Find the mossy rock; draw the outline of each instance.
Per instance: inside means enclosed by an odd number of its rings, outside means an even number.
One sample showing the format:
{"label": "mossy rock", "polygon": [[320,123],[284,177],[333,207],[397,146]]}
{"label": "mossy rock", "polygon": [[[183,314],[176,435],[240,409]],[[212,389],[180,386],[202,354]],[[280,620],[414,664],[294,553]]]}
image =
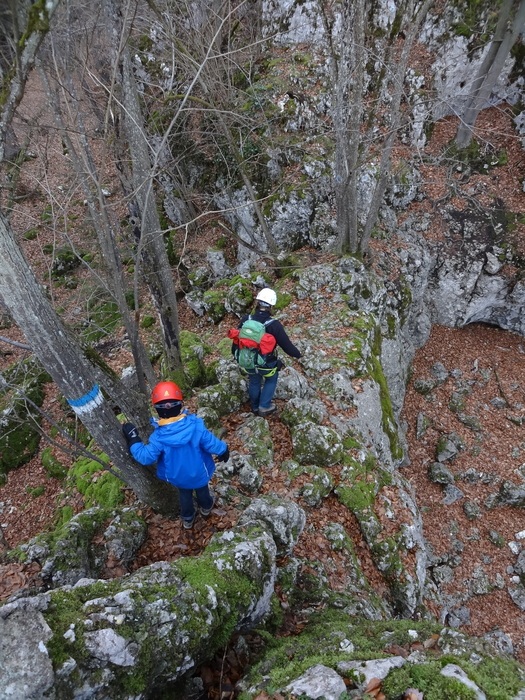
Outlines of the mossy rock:
{"label": "mossy rock", "polygon": [[214,365],[214,369],[217,379],[217,383],[209,386],[198,392],[198,401],[199,411],[206,407],[211,409],[217,413],[220,417],[239,410],[240,406],[246,399],[247,390],[246,387],[246,381],[240,372],[237,364],[232,360],[228,360],[220,358]]}
{"label": "mossy rock", "polygon": [[454,391],[451,396],[449,402],[448,406],[450,411],[457,414],[464,412],[466,407],[466,400],[465,393],[463,392]]}
{"label": "mossy rock", "polygon": [[46,472],[50,477],[62,480],[67,476],[68,469],[58,460],[53,455],[51,447],[48,447],[43,450],[41,457],[42,464]]}
{"label": "mossy rock", "polygon": [[312,465],[308,467],[307,472],[310,478],[309,482],[303,485],[300,490],[300,494],[308,506],[314,507],[319,506],[324,498],[330,494],[333,488],[333,480],[329,473],[325,470]]}
{"label": "mossy rock", "polygon": [[438,381],[434,379],[425,378],[422,378],[414,380],[413,385],[414,390],[418,393],[424,396],[429,396],[435,388],[439,385]]}
{"label": "mossy rock", "polygon": [[226,310],[224,300],[224,293],[220,291],[208,290],[202,295],[202,302],[207,314],[216,325],[223,319],[226,314]]}
{"label": "mossy rock", "polygon": [[290,484],[297,478],[301,475],[305,473],[307,467],[300,464],[297,461],[290,459],[282,461],[280,469],[283,473],[287,474]]}
{"label": "mossy rock", "polygon": [[125,485],[122,481],[105,469],[104,465],[109,465],[109,458],[103,452],[96,455],[100,461],[94,458],[82,457],[75,461],[68,473],[68,483],[73,486],[84,498],[85,507],[100,506],[108,508],[113,508],[122,503],[124,499],[123,489]]}
{"label": "mossy rock", "polygon": [[[346,614],[343,610],[327,607],[323,612],[311,614],[309,622],[300,635],[293,638],[293,644],[285,637],[272,640],[261,659],[248,672],[242,686],[246,689],[240,696],[240,700],[253,700],[262,689],[270,695],[281,690],[289,683],[310,668],[320,663],[328,667],[337,669],[337,665],[355,659],[388,657],[384,650],[388,638],[389,644],[410,645],[409,628],[426,630],[420,634],[423,640],[439,633],[439,625],[415,623],[411,621],[388,621],[374,620],[372,625],[369,620],[356,619]],[[392,637],[386,637],[385,632],[392,632]]]}
{"label": "mossy rock", "polygon": [[122,564],[127,565],[134,559],[139,548],[145,541],[148,526],[133,508],[115,510],[102,507],[92,507],[78,514],[60,518],[53,530],[39,535],[28,543],[20,546],[17,550],[19,554],[25,554],[25,561],[39,561],[43,568],[47,585],[52,588],[65,585],[73,585],[81,578],[101,578],[108,555],[118,559]]}
{"label": "mossy rock", "polygon": [[71,248],[60,248],[55,250],[51,271],[52,277],[56,279],[64,276],[80,267],[82,260]]}
{"label": "mossy rock", "polygon": [[223,431],[221,422],[220,421],[220,417],[216,410],[215,410],[209,406],[203,406],[198,409],[197,414],[204,422],[207,428],[219,437]]}
{"label": "mossy rock", "polygon": [[474,432],[478,432],[482,430],[481,422],[479,418],[475,416],[467,415],[463,413],[459,413],[457,417],[459,421]]}
{"label": "mossy rock", "polygon": [[40,534],[21,548],[26,551],[29,562],[37,555],[40,560],[46,564],[46,578],[48,584],[51,588],[67,584],[71,585],[83,577],[99,577],[104,560],[97,548],[93,546],[93,539],[96,533],[100,531],[108,516],[108,510],[93,508],[81,512],[66,522],[49,532]]}
{"label": "mossy rock", "polygon": [[399,700],[410,687],[423,691],[426,700],[471,700],[480,696],[455,678],[442,675],[442,669],[451,664],[459,668],[471,682],[475,684],[488,700],[505,700],[516,697],[523,684],[521,677],[522,670],[515,660],[496,653],[490,646],[477,639],[461,635],[461,647],[452,652],[447,638],[452,632],[438,623],[429,621],[370,619],[351,615],[345,610],[352,610],[352,604],[341,601],[337,608],[328,606],[321,612],[312,614],[307,625],[291,644],[290,637],[275,638],[268,636],[268,645],[258,662],[249,669],[241,684],[240,700],[253,700],[262,691],[268,695],[279,692],[307,670],[318,664],[322,664],[337,671],[341,676],[361,683],[363,678],[358,669],[364,660],[392,658],[385,650],[388,645],[409,651],[417,640],[423,649],[426,641],[437,640],[428,652],[422,651],[418,659],[411,662],[405,660],[400,668],[392,668],[380,686],[387,700]]}
{"label": "mossy rock", "polygon": [[183,329],[180,333],[180,349],[186,383],[190,386],[200,386],[208,384],[208,378],[204,358],[211,352],[211,348],[201,340],[197,334]]}
{"label": "mossy rock", "polygon": [[218,365],[218,361],[214,360],[205,366],[205,378],[204,382],[205,386],[215,385],[218,381],[217,370]]}
{"label": "mossy rock", "polygon": [[298,425],[306,420],[315,423],[322,423],[328,413],[322,402],[317,399],[306,399],[298,397],[292,397],[286,404],[280,415],[281,419],[288,427]]}
{"label": "mossy rock", "polygon": [[377,523],[377,527],[372,525],[371,537],[379,534],[381,528],[372,508],[377,494],[381,488],[390,484],[392,480],[391,473],[377,466],[377,461],[373,454],[366,453],[362,462],[352,458],[347,458],[347,463],[341,473],[338,485],[335,492],[341,502],[362,522],[362,526],[369,531],[371,523]]}
{"label": "mossy rock", "polygon": [[41,407],[44,399],[44,385],[52,380],[41,367],[36,360],[30,359],[14,365],[4,373],[4,378],[8,387],[3,389],[0,395],[0,482],[5,480],[5,476],[9,470],[18,468],[29,461],[37,452],[41,437],[39,430],[41,422],[41,416],[36,407]]}
{"label": "mossy rock", "polygon": [[232,342],[229,338],[225,337],[226,338],[221,339],[217,345],[216,348],[222,358],[229,359],[232,357],[231,346],[232,348]]}
{"label": "mossy rock", "polygon": [[237,431],[237,435],[246,450],[250,456],[250,464],[257,470],[267,471],[273,467],[274,454],[273,453],[273,441],[271,431],[268,422],[260,418],[254,418],[248,421]]}
{"label": "mossy rock", "polygon": [[250,280],[242,278],[236,278],[236,280],[226,292],[225,305],[226,310],[239,316],[245,313],[247,313],[253,304],[253,286]]}
{"label": "mossy rock", "polygon": [[306,421],[291,428],[294,458],[297,462],[308,464],[314,464],[323,467],[335,465],[343,460],[344,450],[341,440],[337,432],[329,427],[318,425],[312,422]]}
{"label": "mossy rock", "polygon": [[214,410],[218,416],[222,416],[238,411],[243,401],[243,397],[236,393],[232,393],[228,388],[220,384],[217,384],[206,388],[198,393],[199,412],[205,408]]}

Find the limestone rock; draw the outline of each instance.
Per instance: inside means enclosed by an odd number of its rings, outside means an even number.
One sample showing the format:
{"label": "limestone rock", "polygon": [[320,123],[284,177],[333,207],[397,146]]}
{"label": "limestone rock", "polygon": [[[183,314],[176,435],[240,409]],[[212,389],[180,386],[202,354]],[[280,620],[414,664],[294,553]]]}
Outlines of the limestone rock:
{"label": "limestone rock", "polygon": [[302,675],[286,686],[285,691],[308,699],[315,700],[322,698],[324,700],[339,700],[342,693],[346,692],[346,687],[342,678],[335,670],[319,664],[310,668]]}

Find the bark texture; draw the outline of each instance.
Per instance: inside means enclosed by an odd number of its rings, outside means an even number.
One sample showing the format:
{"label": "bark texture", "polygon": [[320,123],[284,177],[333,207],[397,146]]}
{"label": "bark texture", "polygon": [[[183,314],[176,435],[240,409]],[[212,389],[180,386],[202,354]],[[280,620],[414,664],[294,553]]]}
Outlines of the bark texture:
{"label": "bark texture", "polygon": [[98,444],[110,457],[124,482],[132,488],[140,500],[165,513],[178,514],[178,500],[176,491],[157,479],[146,469],[140,468],[129,456],[126,443],[121,434],[120,425],[97,382],[98,373],[84,355],[79,345],[70,335],[49,303],[14,239],[8,220],[0,212],[0,257],[2,261],[0,268],[0,297],[9,310],[12,317],[23,332],[35,354],[66,398],[81,421]]}

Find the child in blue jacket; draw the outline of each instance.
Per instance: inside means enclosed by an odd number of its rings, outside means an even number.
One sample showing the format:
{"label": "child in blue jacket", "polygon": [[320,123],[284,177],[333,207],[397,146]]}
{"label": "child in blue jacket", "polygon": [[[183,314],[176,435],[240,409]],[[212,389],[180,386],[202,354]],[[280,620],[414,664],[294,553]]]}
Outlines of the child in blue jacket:
{"label": "child in blue jacket", "polygon": [[151,420],[155,428],[146,445],[140,438],[136,427],[130,423],[125,423],[122,429],[133,458],[142,465],[149,465],[157,463],[157,476],[178,488],[180,499],[180,514],[185,529],[192,529],[196,516],[193,500],[194,491],[201,515],[208,517],[214,505],[215,498],[209,487],[209,482],[215,470],[215,464],[212,454],[218,455],[218,460],[225,462],[229,460],[229,450],[227,445],[208,430],[200,417],[182,410],[183,398],[180,388],[173,382],[161,382],[154,387],[151,400],[160,418]]}

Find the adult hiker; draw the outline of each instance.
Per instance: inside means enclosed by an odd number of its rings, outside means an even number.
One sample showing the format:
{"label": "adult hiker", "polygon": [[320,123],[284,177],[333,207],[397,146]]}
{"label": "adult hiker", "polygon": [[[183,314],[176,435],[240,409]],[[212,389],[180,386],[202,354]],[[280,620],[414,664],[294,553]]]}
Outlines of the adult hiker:
{"label": "adult hiker", "polygon": [[159,418],[150,419],[155,428],[146,445],[141,439],[135,426],[131,423],[124,423],[122,430],[133,458],[142,465],[149,465],[157,463],[157,476],[178,488],[180,499],[180,514],[184,529],[192,529],[196,514],[192,494],[195,493],[200,514],[204,517],[209,517],[215,502],[215,495],[208,485],[215,470],[215,464],[212,454],[218,455],[218,461],[226,462],[229,458],[229,446],[208,430],[200,417],[183,410],[183,395],[178,385],[170,381],[164,381],[157,384],[152,391],[151,400]]}
{"label": "adult hiker", "polygon": [[[252,412],[261,416],[268,416],[276,410],[276,405],[272,400],[276,390],[279,372],[283,365],[275,350],[264,356],[265,362],[263,367],[257,367],[252,370],[247,370],[249,377],[248,390]],[[256,306],[253,313],[240,318],[239,330],[247,320],[254,320],[264,325],[264,330],[275,338],[276,343],[285,353],[294,358],[301,358],[301,353],[296,346],[292,343],[280,321],[271,317],[272,307],[276,305],[277,297],[276,292],[269,288],[264,288],[256,295]],[[235,356],[235,343],[231,348]]]}

